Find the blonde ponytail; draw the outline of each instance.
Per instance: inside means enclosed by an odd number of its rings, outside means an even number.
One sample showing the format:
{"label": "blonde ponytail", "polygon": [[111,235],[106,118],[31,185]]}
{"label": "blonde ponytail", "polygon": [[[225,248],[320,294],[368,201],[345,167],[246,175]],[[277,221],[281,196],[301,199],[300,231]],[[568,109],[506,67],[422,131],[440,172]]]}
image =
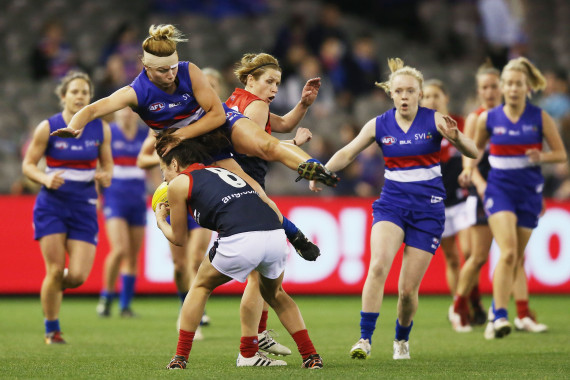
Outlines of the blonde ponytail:
{"label": "blonde ponytail", "polygon": [[414,68],[409,66],[405,66],[403,60],[399,58],[389,58],[388,63],[391,73],[388,80],[380,83],[378,82],[375,83],[376,86],[381,88],[388,94],[390,94],[391,85],[395,77],[399,75],[409,75],[417,79],[419,83],[420,91],[422,90],[424,81],[422,73],[418,70]]}

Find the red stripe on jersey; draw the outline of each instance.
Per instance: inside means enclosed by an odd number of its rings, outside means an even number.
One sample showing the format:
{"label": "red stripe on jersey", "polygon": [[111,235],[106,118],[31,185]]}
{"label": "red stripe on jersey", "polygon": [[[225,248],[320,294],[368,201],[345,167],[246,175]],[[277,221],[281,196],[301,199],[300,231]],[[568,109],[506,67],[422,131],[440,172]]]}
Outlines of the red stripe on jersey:
{"label": "red stripe on jersey", "polygon": [[490,154],[498,156],[518,156],[525,155],[526,151],[530,149],[538,149],[540,152],[542,149],[542,143],[537,143],[533,144],[526,144],[508,145],[490,144]]}
{"label": "red stripe on jersey", "polygon": [[47,156],[46,159],[47,166],[52,167],[65,167],[73,169],[95,169],[97,165],[97,159],[91,160],[76,160],[72,161],[68,160],[61,160],[57,159]]}
{"label": "red stripe on jersey", "polygon": [[390,169],[397,168],[404,168],[420,166],[430,166],[436,164],[440,162],[440,153],[441,152],[437,151],[432,153],[424,155],[411,156],[393,157],[384,157],[385,163],[386,168]]}
{"label": "red stripe on jersey", "polygon": [[115,165],[128,166],[136,166],[137,157],[115,157],[114,156],[113,161]]}

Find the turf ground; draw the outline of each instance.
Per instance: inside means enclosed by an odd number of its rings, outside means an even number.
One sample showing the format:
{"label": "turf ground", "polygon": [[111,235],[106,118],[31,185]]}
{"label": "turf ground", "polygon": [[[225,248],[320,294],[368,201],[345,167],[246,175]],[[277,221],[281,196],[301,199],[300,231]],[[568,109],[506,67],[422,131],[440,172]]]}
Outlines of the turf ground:
{"label": "turf ground", "polygon": [[[178,304],[174,295],[158,298],[137,297],[132,305],[139,318],[123,319],[117,316],[116,305],[111,319],[100,319],[95,312],[96,298],[65,298],[60,318],[67,345],[48,346],[43,343],[43,321],[39,298],[0,298],[0,378],[30,378],[71,379],[91,378],[130,379],[188,378],[207,379],[279,379],[283,378],[354,379],[382,378],[461,379],[570,379],[570,296],[531,296],[531,307],[537,311],[541,321],[549,325],[550,331],[544,334],[513,333],[505,339],[485,341],[482,327],[476,328],[473,333],[459,334],[452,331],[446,319],[449,298],[441,296],[421,296],[419,311],[416,315],[410,341],[411,361],[394,361],[391,357],[396,305],[396,297],[386,297],[376,331],[373,338],[372,355],[368,360],[352,360],[347,353],[359,336],[360,297],[294,297],[301,309],[311,337],[325,364],[323,371],[308,371],[300,368],[301,361],[292,340],[271,310],[268,326],[281,334],[277,340],[291,348],[294,354],[286,358],[289,366],[276,368],[235,368],[239,345],[239,298],[214,296],[206,307],[213,324],[203,329],[206,340],[194,344],[187,371],[166,371],[165,367],[175,350],[177,339],[175,326]],[[516,311],[511,307],[510,316]]]}

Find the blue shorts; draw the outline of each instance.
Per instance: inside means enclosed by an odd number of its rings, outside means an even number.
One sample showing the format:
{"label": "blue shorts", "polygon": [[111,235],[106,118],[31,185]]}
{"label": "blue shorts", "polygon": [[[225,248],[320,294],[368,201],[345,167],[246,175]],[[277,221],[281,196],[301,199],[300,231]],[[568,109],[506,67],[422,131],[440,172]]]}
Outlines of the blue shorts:
{"label": "blue shorts", "polygon": [[533,229],[537,227],[539,217],[542,207],[542,193],[520,187],[516,189],[508,188],[489,182],[486,189],[484,204],[485,210],[488,216],[501,211],[509,211],[514,213],[517,218],[517,226]]}
{"label": "blue shorts", "polygon": [[129,226],[146,226],[146,214],[147,210],[146,201],[146,196],[145,194],[133,196],[118,196],[114,193],[110,192],[104,192],[104,206],[103,210],[106,220],[113,218],[118,218],[126,220]]}
{"label": "blue shorts", "polygon": [[[231,141],[231,131],[234,125],[238,120],[248,118],[239,112],[230,108],[224,103],[222,103],[226,116],[226,121],[223,125],[219,127],[226,133],[228,139]],[[212,154],[212,160],[209,162],[204,162],[205,165],[209,165],[214,162],[233,157],[233,148],[234,147],[230,146]]]}
{"label": "blue shorts", "polygon": [[89,203],[85,200],[80,202],[71,200],[65,200],[50,193],[43,188],[38,195],[34,206],[33,213],[34,239],[37,240],[45,236],[53,234],[63,233],[67,234],[67,239],[78,240],[97,245],[98,241],[98,224],[96,208],[96,204]]}
{"label": "blue shorts", "polygon": [[[198,228],[202,228],[194,219],[190,214],[188,214],[187,225],[188,231],[190,231]],[[167,215],[166,220],[169,225],[170,223],[170,215]]]}
{"label": "blue shorts", "polygon": [[380,203],[380,200],[376,200],[372,205],[373,211],[373,225],[378,222],[383,221],[389,221],[399,226],[404,232],[404,243],[409,246],[429,252],[433,255],[439,246],[445,223],[445,211],[443,207],[439,210],[425,211],[413,211],[384,203]]}

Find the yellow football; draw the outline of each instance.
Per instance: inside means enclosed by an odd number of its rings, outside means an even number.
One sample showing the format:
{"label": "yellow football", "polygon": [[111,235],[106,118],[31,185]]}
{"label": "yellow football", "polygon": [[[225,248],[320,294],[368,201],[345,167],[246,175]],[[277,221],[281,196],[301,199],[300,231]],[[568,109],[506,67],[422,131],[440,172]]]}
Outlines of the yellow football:
{"label": "yellow football", "polygon": [[158,203],[168,203],[167,193],[168,187],[168,186],[167,182],[163,182],[158,186],[153,195],[152,200],[152,207],[153,211],[156,211],[156,206],[157,208]]}

